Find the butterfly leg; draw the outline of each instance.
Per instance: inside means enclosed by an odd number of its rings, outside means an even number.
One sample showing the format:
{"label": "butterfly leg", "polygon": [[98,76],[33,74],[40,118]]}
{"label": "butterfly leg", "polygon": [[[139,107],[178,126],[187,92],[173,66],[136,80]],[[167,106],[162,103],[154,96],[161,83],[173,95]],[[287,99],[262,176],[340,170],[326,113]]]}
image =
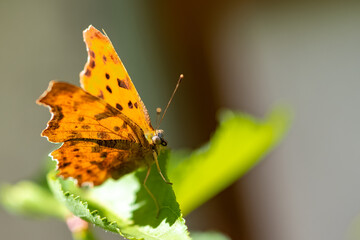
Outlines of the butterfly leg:
{"label": "butterfly leg", "polygon": [[157,155],[157,154],[154,150],[153,153],[154,158],[157,168],[158,171],[160,175],[164,181],[166,183],[172,185],[172,183],[166,180],[161,171],[158,160]]}
{"label": "butterfly leg", "polygon": [[143,184],[146,190],[151,197],[155,203],[157,211],[156,218],[158,218],[160,210],[158,201],[157,200],[155,197],[146,185],[147,180],[149,176],[151,169],[151,165],[149,165],[148,168],[146,176],[144,180]]}

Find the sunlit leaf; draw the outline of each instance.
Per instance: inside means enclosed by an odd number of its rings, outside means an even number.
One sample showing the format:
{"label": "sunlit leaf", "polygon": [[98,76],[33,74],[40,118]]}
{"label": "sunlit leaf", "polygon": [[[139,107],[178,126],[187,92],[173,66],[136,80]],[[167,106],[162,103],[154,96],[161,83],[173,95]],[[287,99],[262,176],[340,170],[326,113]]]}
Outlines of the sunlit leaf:
{"label": "sunlit leaf", "polygon": [[270,114],[265,120],[258,120],[248,115],[226,111],[221,114],[221,123],[212,137],[209,143],[197,150],[191,153],[173,151],[170,158],[168,176],[174,184],[174,190],[183,214],[186,215],[193,210],[217,194],[250,170],[254,166],[281,140],[289,126],[290,118],[289,112],[284,110],[279,109]]}
{"label": "sunlit leaf", "polygon": [[[164,182],[155,168],[153,168],[150,174],[147,184],[150,190],[155,196],[160,206],[160,214],[156,218],[157,212],[154,201],[146,191],[142,184],[147,170],[140,170],[127,175],[116,181],[110,179],[102,185],[97,187],[86,189],[82,189],[75,187],[72,181],[57,178],[54,173],[49,174],[48,178],[49,184],[56,197],[75,215],[100,227],[106,230],[118,233],[123,236],[129,239],[167,239],[182,240],[190,239],[184,221],[181,216],[180,210],[175,198],[172,187]],[[159,156],[159,161],[162,169],[166,170],[164,165],[167,154],[165,152]]]}

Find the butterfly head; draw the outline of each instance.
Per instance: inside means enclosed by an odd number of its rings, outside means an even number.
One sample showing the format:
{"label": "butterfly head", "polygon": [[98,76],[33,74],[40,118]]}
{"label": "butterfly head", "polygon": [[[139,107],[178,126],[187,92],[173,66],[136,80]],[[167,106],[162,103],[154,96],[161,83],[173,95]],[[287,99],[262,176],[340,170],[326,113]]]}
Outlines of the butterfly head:
{"label": "butterfly head", "polygon": [[155,130],[155,134],[152,138],[152,141],[154,145],[159,145],[161,144],[163,146],[167,146],[167,141],[163,138],[164,136],[164,134],[163,130]]}

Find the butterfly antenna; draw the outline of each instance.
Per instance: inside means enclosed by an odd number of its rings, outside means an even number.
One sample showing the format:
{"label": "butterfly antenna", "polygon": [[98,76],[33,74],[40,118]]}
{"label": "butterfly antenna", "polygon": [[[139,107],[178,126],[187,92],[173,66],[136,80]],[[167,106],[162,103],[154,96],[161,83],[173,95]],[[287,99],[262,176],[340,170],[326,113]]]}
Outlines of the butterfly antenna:
{"label": "butterfly antenna", "polygon": [[160,120],[158,124],[156,129],[158,129],[164,117],[171,102],[181,82],[184,77],[184,75],[182,74],[180,74],[177,84],[174,90],[168,103]]}
{"label": "butterfly antenna", "polygon": [[156,116],[157,114],[156,121],[156,125],[157,127],[161,116],[160,115],[162,111],[162,109],[160,108],[156,108]]}

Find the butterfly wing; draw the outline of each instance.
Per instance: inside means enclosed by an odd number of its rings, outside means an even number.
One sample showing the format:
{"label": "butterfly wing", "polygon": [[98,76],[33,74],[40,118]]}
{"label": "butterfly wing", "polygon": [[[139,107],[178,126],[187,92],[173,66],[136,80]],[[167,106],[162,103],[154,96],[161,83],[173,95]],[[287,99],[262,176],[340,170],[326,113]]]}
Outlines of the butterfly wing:
{"label": "butterfly wing", "polygon": [[124,142],[104,141],[100,142],[91,140],[87,141],[79,140],[70,140],[72,141],[67,141],[58,149],[52,152],[51,156],[58,161],[58,165],[59,175],[65,178],[71,177],[77,180],[78,185],[88,184],[97,186],[101,184],[110,177],[116,179],[144,165],[143,159],[146,158],[145,154],[140,148],[139,144],[131,144]]}
{"label": "butterfly wing", "polygon": [[85,66],[84,70],[80,74],[81,84],[84,89],[93,95],[103,99],[113,107],[120,111],[141,127],[145,133],[155,130],[151,125],[149,116],[146,109],[137,92],[125,68],[117,54],[109,38],[96,29],[92,26],[89,26],[83,33],[88,53],[88,61]]}
{"label": "butterfly wing", "polygon": [[111,140],[127,140],[133,142],[137,142],[147,147],[148,143],[145,139],[141,129],[122,113],[102,100],[86,92],[82,89],[69,83],[51,81],[48,90],[39,98],[37,102],[46,106],[49,106],[52,114],[52,118],[49,122],[47,128],[42,132],[42,136],[46,136],[50,142],[64,142],[71,139],[79,139],[84,138],[88,139]]}
{"label": "butterfly wing", "polygon": [[64,177],[72,177],[78,180],[79,185],[86,182],[96,185],[100,184],[110,176],[115,178],[124,174],[132,171],[145,164],[147,152],[151,152],[151,148],[142,131],[139,126],[134,123],[122,113],[102,100],[86,92],[82,89],[76,86],[67,83],[51,81],[48,90],[38,99],[38,103],[49,107],[52,115],[47,127],[42,133],[50,142],[65,142],[62,146],[51,154],[58,162],[59,174]]}

